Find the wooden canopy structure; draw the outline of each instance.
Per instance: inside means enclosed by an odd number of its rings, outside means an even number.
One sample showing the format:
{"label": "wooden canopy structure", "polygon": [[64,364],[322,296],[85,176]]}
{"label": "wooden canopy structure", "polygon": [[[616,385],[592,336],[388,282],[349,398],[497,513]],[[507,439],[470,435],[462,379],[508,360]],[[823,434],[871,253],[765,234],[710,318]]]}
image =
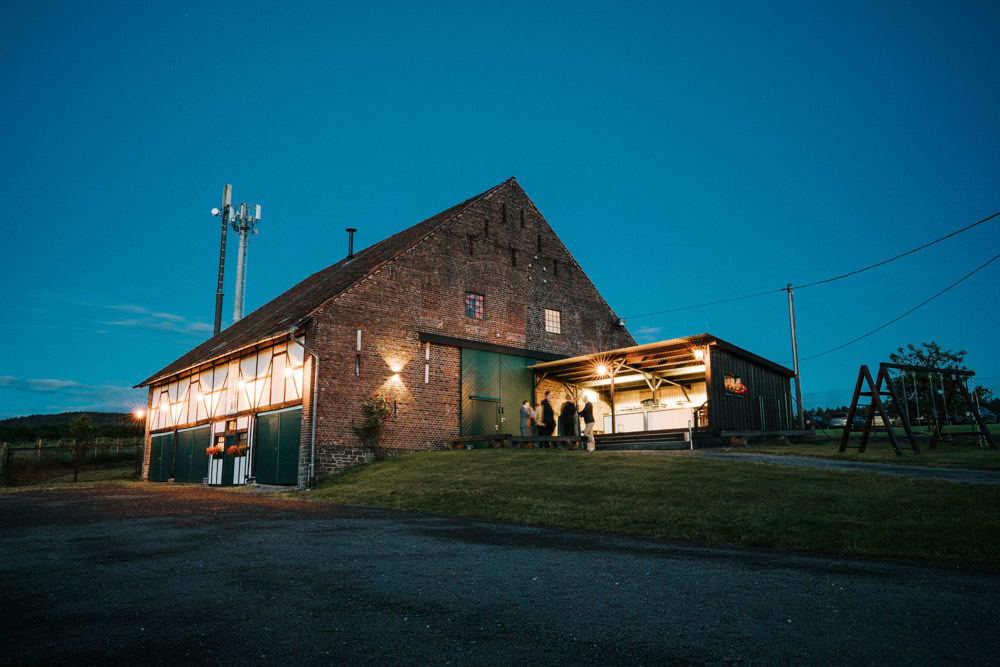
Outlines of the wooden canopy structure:
{"label": "wooden canopy structure", "polygon": [[671,394],[684,397],[682,402],[691,409],[690,420],[694,428],[726,436],[744,433],[785,432],[791,428],[792,409],[789,390],[789,378],[794,375],[793,371],[706,333],[532,365],[536,387],[547,380],[561,383],[575,399],[583,389],[594,391],[608,403],[612,412],[610,433],[616,433],[616,393],[637,389],[651,392],[653,404],[662,388],[672,388]]}

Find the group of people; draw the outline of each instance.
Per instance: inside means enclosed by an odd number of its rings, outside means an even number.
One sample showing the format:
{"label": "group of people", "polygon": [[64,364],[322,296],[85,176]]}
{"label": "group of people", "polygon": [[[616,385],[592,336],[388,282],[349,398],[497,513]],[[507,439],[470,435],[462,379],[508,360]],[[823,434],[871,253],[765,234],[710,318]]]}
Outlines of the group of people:
{"label": "group of people", "polygon": [[584,420],[584,430],[583,435],[587,438],[587,451],[595,451],[595,440],[593,434],[595,420],[593,412],[593,406],[588,397],[584,396],[584,405],[578,414],[576,402],[568,400],[563,404],[557,420],[551,401],[551,391],[546,391],[544,399],[533,408],[530,400],[525,400],[521,406],[520,415],[520,430],[522,436],[532,436],[536,437],[553,435],[558,423],[559,435],[577,435],[580,417]]}

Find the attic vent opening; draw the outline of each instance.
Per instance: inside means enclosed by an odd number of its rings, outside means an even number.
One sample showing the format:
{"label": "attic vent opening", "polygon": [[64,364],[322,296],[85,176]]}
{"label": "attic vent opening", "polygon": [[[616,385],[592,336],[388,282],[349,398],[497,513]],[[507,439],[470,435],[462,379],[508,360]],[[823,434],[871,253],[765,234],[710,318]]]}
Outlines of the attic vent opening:
{"label": "attic vent opening", "polygon": [[468,249],[468,253],[470,256],[473,255],[473,251],[474,247],[473,244],[475,236],[470,235],[468,237],[467,235]]}
{"label": "attic vent opening", "polygon": [[483,224],[484,222],[484,237],[489,237],[489,221],[488,219],[484,219]]}
{"label": "attic vent opening", "polygon": [[542,250],[542,239],[541,235],[537,235],[537,251],[540,253]]}
{"label": "attic vent opening", "polygon": [[502,211],[501,209],[502,217],[502,222],[505,226],[507,222],[508,222],[506,204],[502,204]]}
{"label": "attic vent opening", "polygon": [[512,245],[510,246],[511,258],[512,266],[516,266],[517,264],[517,252],[516,248]]}
{"label": "attic vent opening", "polygon": [[520,208],[520,227],[523,228],[525,227],[525,219],[524,210]]}

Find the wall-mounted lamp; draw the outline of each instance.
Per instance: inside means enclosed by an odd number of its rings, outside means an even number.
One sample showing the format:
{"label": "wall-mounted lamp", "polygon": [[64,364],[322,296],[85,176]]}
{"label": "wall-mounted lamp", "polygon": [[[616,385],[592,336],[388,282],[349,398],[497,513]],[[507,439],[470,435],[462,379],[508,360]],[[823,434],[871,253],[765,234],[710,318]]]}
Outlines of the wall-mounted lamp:
{"label": "wall-mounted lamp", "polygon": [[704,350],[700,348],[693,349],[693,355],[696,361],[701,361],[704,359]]}

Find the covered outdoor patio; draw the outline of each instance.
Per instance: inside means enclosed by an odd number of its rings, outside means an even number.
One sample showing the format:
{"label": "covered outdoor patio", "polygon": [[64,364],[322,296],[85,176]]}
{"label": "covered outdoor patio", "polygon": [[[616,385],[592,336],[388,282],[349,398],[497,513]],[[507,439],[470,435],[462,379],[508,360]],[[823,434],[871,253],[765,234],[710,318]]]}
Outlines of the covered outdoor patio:
{"label": "covered outdoor patio", "polygon": [[546,391],[553,391],[559,405],[569,399],[581,407],[585,396],[594,404],[599,448],[642,448],[660,445],[667,447],[721,444],[733,437],[785,433],[792,429],[794,411],[789,386],[793,371],[709,334],[691,336],[531,365],[539,401]]}

